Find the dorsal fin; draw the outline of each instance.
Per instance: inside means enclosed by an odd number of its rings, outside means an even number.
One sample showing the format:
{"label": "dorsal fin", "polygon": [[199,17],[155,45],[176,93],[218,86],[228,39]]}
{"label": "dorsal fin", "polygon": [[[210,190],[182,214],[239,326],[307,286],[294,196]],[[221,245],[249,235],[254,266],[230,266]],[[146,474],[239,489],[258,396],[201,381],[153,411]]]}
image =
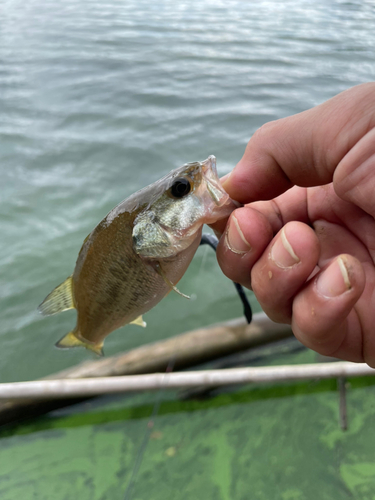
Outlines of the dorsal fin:
{"label": "dorsal fin", "polygon": [[38,309],[43,315],[52,315],[70,309],[75,308],[73,296],[73,283],[72,276],[70,276],[62,283],[55,288],[44,300],[39,306]]}

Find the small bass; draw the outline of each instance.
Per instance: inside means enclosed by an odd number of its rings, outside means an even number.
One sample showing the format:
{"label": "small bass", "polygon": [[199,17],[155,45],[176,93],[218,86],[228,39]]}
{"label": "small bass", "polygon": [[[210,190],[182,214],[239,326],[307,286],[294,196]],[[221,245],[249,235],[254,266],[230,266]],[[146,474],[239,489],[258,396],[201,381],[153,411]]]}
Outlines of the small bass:
{"label": "small bass", "polygon": [[73,274],[51,292],[38,308],[43,315],[51,315],[73,308],[77,309],[77,323],[74,329],[57,342],[56,346],[62,348],[83,346],[102,356],[103,340],[113,331],[129,323],[147,326],[141,316],[151,309],[172,290],[178,291],[176,285],[186,271],[200,243],[202,226],[229,216],[237,205],[222,188],[217,174],[215,156],[210,156],[207,160],[186,164],[172,171],[161,179],[135,193],[115,207],[94,229],[85,239],[80,251]]}

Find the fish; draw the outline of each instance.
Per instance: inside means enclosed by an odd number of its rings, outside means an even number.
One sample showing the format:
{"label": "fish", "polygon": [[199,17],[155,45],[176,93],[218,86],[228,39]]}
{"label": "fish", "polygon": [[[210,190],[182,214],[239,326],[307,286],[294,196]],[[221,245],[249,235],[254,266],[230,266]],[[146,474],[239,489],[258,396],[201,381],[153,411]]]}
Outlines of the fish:
{"label": "fish", "polygon": [[217,173],[215,156],[211,155],[206,160],[188,163],[172,171],[159,180],[133,194],[110,211],[85,239],[80,250],[73,273],[47,296],[37,309],[44,315],[53,315],[73,308],[77,309],[77,322],[75,328],[60,339],[55,345],[61,349],[82,346],[102,356],[104,339],[113,331],[127,324],[135,324],[145,327],[143,315],[157,304],[172,290],[186,297],[175,287],[186,271],[200,243],[203,224],[210,224],[227,217],[238,206],[222,188]]}

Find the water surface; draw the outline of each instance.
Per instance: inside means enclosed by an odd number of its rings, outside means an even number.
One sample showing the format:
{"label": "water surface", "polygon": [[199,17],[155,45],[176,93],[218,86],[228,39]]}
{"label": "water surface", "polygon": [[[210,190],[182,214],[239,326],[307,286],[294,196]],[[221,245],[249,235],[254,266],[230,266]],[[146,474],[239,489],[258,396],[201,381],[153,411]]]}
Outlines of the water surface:
{"label": "water surface", "polygon": [[[71,273],[83,239],[113,206],[136,190],[152,182],[183,163],[217,155],[219,174],[229,172],[240,158],[251,135],[263,123],[307,109],[356,84],[375,79],[375,10],[373,1],[282,1],[196,0],[176,2],[172,0],[108,0],[104,2],[68,0],[3,0],[0,7],[0,335],[1,346],[0,371],[1,381],[34,379],[91,357],[85,350],[57,351],[52,345],[76,323],[74,311],[43,320],[34,310],[45,295]],[[173,293],[146,317],[149,326],[145,331],[131,325],[112,334],[105,343],[108,356],[128,348],[238,315],[242,312],[231,284],[222,276],[210,250],[201,248],[179,288],[196,300],[187,301]]]}

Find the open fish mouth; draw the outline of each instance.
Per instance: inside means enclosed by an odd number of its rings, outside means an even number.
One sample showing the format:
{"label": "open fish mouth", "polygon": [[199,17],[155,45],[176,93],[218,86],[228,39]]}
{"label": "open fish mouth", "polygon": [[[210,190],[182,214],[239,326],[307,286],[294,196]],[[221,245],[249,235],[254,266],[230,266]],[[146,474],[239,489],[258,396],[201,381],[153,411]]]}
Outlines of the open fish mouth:
{"label": "open fish mouth", "polygon": [[216,206],[220,207],[227,203],[229,197],[222,187],[217,173],[216,162],[216,158],[214,155],[210,155],[205,161],[201,162],[203,177],[206,184],[206,187],[209,194]]}

